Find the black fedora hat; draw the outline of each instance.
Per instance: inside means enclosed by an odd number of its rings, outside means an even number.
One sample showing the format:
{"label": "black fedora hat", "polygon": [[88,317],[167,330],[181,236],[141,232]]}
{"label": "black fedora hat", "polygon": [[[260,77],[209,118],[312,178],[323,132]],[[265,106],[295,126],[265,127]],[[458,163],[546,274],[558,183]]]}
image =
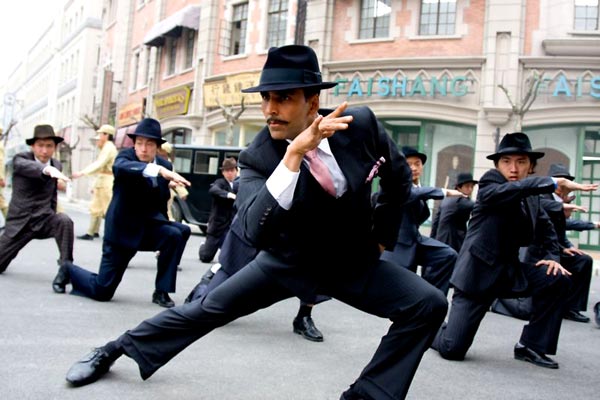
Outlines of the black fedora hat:
{"label": "black fedora hat", "polygon": [[136,136],[146,137],[147,138],[156,140],[158,146],[162,145],[162,144],[167,141],[162,138],[161,129],[160,123],[156,120],[151,118],[145,118],[138,123],[134,132],[127,135],[134,140]]}
{"label": "black fedora hat", "polygon": [[34,134],[32,138],[26,139],[26,145],[33,145],[37,139],[51,139],[57,144],[63,142],[64,138],[56,135],[51,125],[44,124],[35,126],[34,130]]}
{"label": "black fedora hat", "polygon": [[266,61],[263,68],[258,86],[242,89],[242,92],[247,93],[271,91],[279,91],[283,90],[305,88],[324,89],[336,86],[338,82],[323,82],[316,55],[313,49],[307,46],[299,45],[289,45],[280,47],[273,47],[269,49]]}
{"label": "black fedora hat", "polygon": [[570,173],[567,167],[562,164],[559,163],[555,163],[550,165],[548,173],[548,176],[555,177],[560,177],[565,178],[570,180],[574,180],[575,178],[574,176],[570,175]]}
{"label": "black fedora hat", "polygon": [[532,160],[536,160],[544,156],[545,153],[532,151],[532,147],[528,136],[522,132],[507,133],[502,139],[498,147],[497,152],[487,156],[486,158],[492,160],[498,160],[502,155],[519,154],[527,154]]}
{"label": "black fedora hat", "polygon": [[415,148],[408,146],[403,146],[402,148],[402,152],[405,156],[407,158],[413,156],[411,157],[416,157],[420,158],[422,163],[425,164],[427,160],[427,155],[423,153],[418,152]]}
{"label": "black fedora hat", "polygon": [[478,181],[473,179],[473,175],[470,173],[459,173],[457,177],[457,181],[455,185],[456,188],[466,183],[473,183],[477,185]]}

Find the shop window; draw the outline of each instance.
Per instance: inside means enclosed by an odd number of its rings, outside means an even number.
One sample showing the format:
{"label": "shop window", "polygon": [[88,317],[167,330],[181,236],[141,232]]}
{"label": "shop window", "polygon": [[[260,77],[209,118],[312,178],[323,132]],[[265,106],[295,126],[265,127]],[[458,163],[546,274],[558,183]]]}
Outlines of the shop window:
{"label": "shop window", "polygon": [[456,0],[421,0],[421,11],[419,29],[419,35],[453,35],[455,32],[456,10]]}
{"label": "shop window", "polygon": [[574,30],[587,31],[594,31],[599,29],[599,0],[575,0],[574,25]]}
{"label": "shop window", "polygon": [[285,45],[287,24],[288,4],[288,0],[269,0],[267,36],[267,48]]}
{"label": "shop window", "polygon": [[385,38],[389,36],[389,31],[391,8],[391,0],[362,0],[361,5],[360,18],[359,39],[364,39]]}
{"label": "shop window", "polygon": [[193,67],[194,52],[196,33],[196,31],[190,29],[186,31],[186,40],[185,63],[184,68],[189,69]]}
{"label": "shop window", "polygon": [[163,138],[172,144],[191,144],[191,129],[180,128],[178,129],[172,130],[163,135]]}
{"label": "shop window", "polygon": [[233,12],[230,30],[230,38],[229,55],[236,55],[245,53],[245,46],[247,30],[248,12],[248,2],[244,3],[233,5]]}
{"label": "shop window", "polygon": [[177,38],[172,38],[170,42],[169,52],[168,63],[167,75],[172,75],[175,73],[176,69],[177,47]]}
{"label": "shop window", "polygon": [[450,189],[454,189],[456,184],[457,178],[459,173],[471,173],[473,169],[473,159],[474,149],[472,145],[452,145],[444,148],[437,153],[436,161],[437,167],[436,182],[435,186]]}

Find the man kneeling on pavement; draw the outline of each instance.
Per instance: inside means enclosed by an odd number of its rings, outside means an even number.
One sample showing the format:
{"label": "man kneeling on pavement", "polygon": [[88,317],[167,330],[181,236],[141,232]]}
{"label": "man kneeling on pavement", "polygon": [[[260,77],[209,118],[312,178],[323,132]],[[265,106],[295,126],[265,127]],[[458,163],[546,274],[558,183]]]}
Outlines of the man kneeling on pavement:
{"label": "man kneeling on pavement", "polygon": [[138,251],[160,251],[157,263],[157,272],[152,302],[164,307],[173,307],[174,303],[168,293],[175,292],[177,269],[191,231],[188,226],[169,220],[167,212],[167,204],[170,197],[169,185],[191,185],[188,181],[172,170],[172,164],[166,160],[157,156],[157,149],[163,142],[159,121],[147,117],[139,123],[134,133],[129,135],[134,141],[134,147],[123,150],[116,157],[113,167],[114,178],[113,195],[107,212],[103,242],[102,257],[98,273],[93,273],[77,266],[71,265],[68,271],[73,288],[72,293],[88,297],[100,301],[109,301],[113,296],[130,261]]}

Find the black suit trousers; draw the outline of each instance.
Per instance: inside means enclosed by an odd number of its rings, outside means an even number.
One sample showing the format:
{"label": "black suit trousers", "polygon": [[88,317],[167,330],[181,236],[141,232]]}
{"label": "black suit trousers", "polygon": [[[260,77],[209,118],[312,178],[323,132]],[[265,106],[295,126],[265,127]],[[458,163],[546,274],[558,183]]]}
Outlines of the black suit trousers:
{"label": "black suit trousers", "polygon": [[39,230],[33,231],[27,226],[23,229],[14,237],[4,234],[0,235],[0,274],[4,271],[19,252],[23,248],[33,239],[46,239],[51,237],[55,238],[59,251],[59,264],[63,264],[66,261],[73,261],[73,249],[74,237],[73,222],[66,213],[57,213],[49,216]]}
{"label": "black suit trousers", "polygon": [[562,255],[559,261],[563,267],[572,273],[571,278],[572,284],[565,301],[567,310],[580,311],[586,311],[588,301],[593,268],[593,261],[592,257],[586,254],[576,254],[572,256]]}
{"label": "black suit trousers", "polygon": [[[532,297],[532,313],[528,324],[524,326],[519,342],[524,345],[544,354],[556,354],[558,339],[565,307],[564,296],[570,288],[570,279],[561,275],[546,275],[546,267],[537,267],[533,264],[521,263],[520,267],[524,269],[528,282],[528,290]],[[447,323],[443,324],[435,338],[432,347],[437,350],[443,358],[454,360],[463,360],[473,341],[480,324],[496,297],[498,293],[507,290],[503,287],[510,284],[506,282],[499,282],[488,293],[480,295],[470,295],[455,288]]]}
{"label": "black suit trousers", "polygon": [[166,292],[175,292],[177,269],[191,231],[188,226],[175,222],[170,222],[165,224],[153,224],[147,227],[139,247],[135,249],[124,247],[104,239],[103,252],[98,273],[93,273],[77,266],[71,265],[69,270],[73,287],[72,293],[92,298],[101,301],[108,301],[112,299],[130,261],[138,251],[160,251],[157,263],[157,272],[155,282],[155,289]]}
{"label": "black suit trousers", "polygon": [[[373,357],[353,385],[355,389],[377,399],[404,399],[423,354],[430,344],[447,311],[447,301],[441,292],[411,272],[384,261],[378,263],[360,273],[348,274],[324,285],[319,291],[329,295],[360,310],[393,321],[389,330],[383,338]],[[261,252],[251,263],[227,279],[202,298],[164,311],[122,335],[118,340],[124,352],[138,363],[143,380],[147,378],[185,348],[214,329],[294,295],[269,273],[269,266],[281,263],[267,252]]]}

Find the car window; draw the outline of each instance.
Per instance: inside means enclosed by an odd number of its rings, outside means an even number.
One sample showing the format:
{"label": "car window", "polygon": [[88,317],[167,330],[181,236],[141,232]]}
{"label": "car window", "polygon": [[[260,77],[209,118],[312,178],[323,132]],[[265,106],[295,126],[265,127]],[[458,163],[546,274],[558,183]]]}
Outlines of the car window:
{"label": "car window", "polygon": [[195,155],[193,174],[203,174],[216,175],[219,170],[219,152],[209,152],[197,151]]}
{"label": "car window", "polygon": [[191,169],[192,157],[192,150],[176,149],[175,156],[173,164],[174,166],[174,170],[179,173],[189,173]]}

